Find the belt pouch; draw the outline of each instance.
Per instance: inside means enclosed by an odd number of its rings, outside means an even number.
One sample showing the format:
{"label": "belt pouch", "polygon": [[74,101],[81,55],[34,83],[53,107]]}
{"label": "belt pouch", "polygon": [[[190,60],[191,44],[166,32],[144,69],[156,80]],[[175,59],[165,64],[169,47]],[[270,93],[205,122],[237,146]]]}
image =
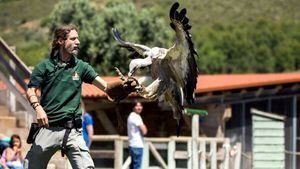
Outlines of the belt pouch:
{"label": "belt pouch", "polygon": [[27,142],[28,144],[32,144],[34,142],[37,135],[41,127],[37,124],[39,123],[31,123],[31,125],[30,129],[27,139],[26,143]]}

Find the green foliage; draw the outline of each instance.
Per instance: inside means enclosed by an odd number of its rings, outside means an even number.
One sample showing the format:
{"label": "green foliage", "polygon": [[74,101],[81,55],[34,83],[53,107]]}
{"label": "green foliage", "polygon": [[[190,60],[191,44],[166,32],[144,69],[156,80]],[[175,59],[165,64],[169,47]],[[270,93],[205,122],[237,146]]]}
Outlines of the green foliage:
{"label": "green foliage", "polygon": [[[119,48],[111,35],[111,27],[117,27],[121,33],[122,37],[127,40],[151,46],[169,47],[172,43],[173,32],[168,26],[168,10],[174,0],[134,0],[129,2],[125,0],[93,0],[89,1],[81,0],[54,0],[45,2],[40,0],[0,0],[0,36],[6,40],[8,44],[16,46],[18,54],[24,59],[26,64],[32,65],[49,52],[48,28],[51,28],[50,33],[58,24],[71,22],[77,25],[79,29],[81,44],[81,50],[80,57],[89,62],[96,68],[99,73],[112,74],[112,66],[118,66],[126,73],[129,52]],[[211,0],[207,1],[189,0],[178,0],[182,7],[186,7],[192,26],[192,33],[194,42],[199,54],[197,60],[201,73],[235,73],[258,72],[279,72],[299,70],[300,64],[300,22],[300,1],[296,0],[282,1],[274,1],[258,0],[254,1],[244,0]],[[60,2],[56,6],[50,17],[47,17],[56,2]]]}
{"label": "green foliage", "polygon": [[48,44],[45,40],[44,42],[34,43],[32,42],[27,46],[20,49],[17,49],[17,53],[19,57],[20,55],[21,60],[22,60],[28,65],[35,65],[39,63],[47,54],[49,50],[48,45]]}
{"label": "green foliage", "polygon": [[200,72],[205,73],[251,73],[256,72],[260,73],[273,72],[282,72],[300,70],[300,64],[299,60],[300,52],[299,48],[300,46],[300,34],[299,30],[300,24],[286,21],[277,23],[272,21],[262,19],[257,21],[240,23],[238,24],[230,24],[226,26],[216,24],[210,28],[204,29],[199,28],[196,34],[196,42],[198,49],[199,56],[198,61]]}
{"label": "green foliage", "polygon": [[51,21],[48,25],[52,31],[58,24],[73,24],[77,26],[79,30],[79,34],[81,42],[81,49],[78,57],[90,62],[99,73],[108,75],[109,74],[115,74],[113,68],[115,66],[119,67],[123,73],[128,71],[129,55],[128,51],[120,48],[112,37],[111,29],[115,27],[118,29],[126,40],[151,46],[169,46],[171,32],[163,19],[149,9],[143,9],[139,11],[135,7],[134,3],[123,0],[112,0],[107,2],[105,8],[98,12],[96,10],[89,1],[83,0],[66,0],[59,2],[51,15]]}
{"label": "green foliage", "polygon": [[0,3],[0,36],[5,40],[8,45],[15,46],[17,55],[24,61],[27,66],[33,66],[43,59],[49,51],[48,36],[47,31],[39,26],[39,21],[44,17],[50,13],[54,5],[58,0],[52,0],[47,2],[39,0],[2,0]]}

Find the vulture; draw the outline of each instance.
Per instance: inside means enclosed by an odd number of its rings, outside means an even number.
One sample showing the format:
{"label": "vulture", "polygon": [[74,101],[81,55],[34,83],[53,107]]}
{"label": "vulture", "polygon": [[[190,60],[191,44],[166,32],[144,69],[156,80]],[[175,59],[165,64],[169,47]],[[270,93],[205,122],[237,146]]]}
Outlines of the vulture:
{"label": "vulture", "polygon": [[188,17],[186,16],[187,10],[184,8],[179,11],[179,3],[175,2],[170,9],[169,15],[170,19],[170,27],[175,31],[175,44],[169,49],[158,47],[151,48],[144,45],[134,43],[123,40],[120,34],[116,28],[111,29],[113,36],[120,46],[128,49],[135,56],[139,57],[131,60],[129,66],[128,78],[133,77],[137,69],[143,68],[149,66],[151,71],[151,77],[142,77],[137,80],[141,89],[136,92],[144,98],[153,100],[157,99],[165,101],[170,104],[173,111],[173,116],[177,121],[177,136],[179,132],[182,121],[182,117],[184,106],[192,104],[194,101],[194,91],[196,87],[198,72],[195,56],[197,56],[197,53],[194,47],[191,34],[189,32],[192,26],[189,23]]}

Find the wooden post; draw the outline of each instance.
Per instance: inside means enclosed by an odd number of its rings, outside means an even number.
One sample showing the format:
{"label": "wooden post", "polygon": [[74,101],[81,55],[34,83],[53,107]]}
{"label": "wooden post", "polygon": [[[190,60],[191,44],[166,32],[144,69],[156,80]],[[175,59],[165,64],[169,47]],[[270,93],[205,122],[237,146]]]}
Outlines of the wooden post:
{"label": "wooden post", "polygon": [[192,169],[192,154],[191,156],[192,152],[192,140],[189,140],[187,143],[187,152],[188,156],[187,163],[187,167],[188,169]]}
{"label": "wooden post", "polygon": [[217,169],[217,156],[216,152],[217,150],[217,146],[216,141],[211,141],[210,144],[211,158],[210,162],[211,160],[211,169]]}
{"label": "wooden post", "polygon": [[223,166],[224,164],[224,169],[229,169],[229,147],[230,149],[229,141],[227,138],[224,142],[224,146],[223,144],[224,150],[224,159]]}
{"label": "wooden post", "polygon": [[297,148],[297,120],[298,122],[297,115],[297,96],[293,96],[292,111],[292,119],[291,121],[292,123],[290,143],[291,151],[293,151],[293,153],[291,157],[291,165],[292,169],[296,169],[297,165],[297,158],[296,154]]}
{"label": "wooden post", "polygon": [[[176,147],[175,147],[176,145],[174,139],[171,138],[171,139],[168,144],[168,169],[175,169],[176,167],[176,163],[174,158],[174,154]],[[190,150],[189,148],[188,151]]]}
{"label": "wooden post", "polygon": [[204,140],[200,140],[200,169],[206,169],[206,141]]}
{"label": "wooden post", "polygon": [[198,152],[198,145],[199,129],[199,116],[198,114],[194,114],[192,117],[192,168],[194,169],[198,169],[199,167],[199,162],[198,164],[199,159]]}
{"label": "wooden post", "polygon": [[236,150],[237,152],[235,156],[234,169],[240,169],[241,155],[241,151],[242,151],[241,147],[241,143],[239,141],[237,144],[236,142],[236,147],[237,149]]}
{"label": "wooden post", "polygon": [[122,140],[118,138],[118,140],[117,138],[114,142],[115,152],[114,158],[115,157],[114,161],[114,165],[115,169],[121,169],[123,164],[123,140]]}
{"label": "wooden post", "polygon": [[142,169],[148,169],[149,167],[149,159],[150,161],[149,154],[149,146],[147,140],[144,144],[143,152],[142,163]]}

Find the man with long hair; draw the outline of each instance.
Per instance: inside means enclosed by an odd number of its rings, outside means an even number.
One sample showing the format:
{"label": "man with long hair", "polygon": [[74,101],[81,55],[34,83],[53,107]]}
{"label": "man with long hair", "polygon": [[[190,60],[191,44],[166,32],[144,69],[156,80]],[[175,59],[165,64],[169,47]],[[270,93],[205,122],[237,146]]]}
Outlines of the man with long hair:
{"label": "man with long hair", "polygon": [[[82,136],[82,127],[80,102],[81,94],[81,88],[82,82],[90,83],[102,90],[106,92],[110,100],[119,100],[126,97],[129,93],[135,90],[134,82],[129,81],[121,82],[123,81],[108,82],[104,81],[94,70],[88,63],[84,62],[76,57],[79,50],[80,44],[79,38],[76,27],[71,25],[64,25],[57,28],[54,32],[51,52],[50,57],[44,60],[35,67],[31,75],[27,92],[27,97],[33,108],[36,112],[36,117],[40,128],[30,149],[26,156],[24,163],[25,169],[46,169],[48,163],[50,159],[56,151],[61,150],[62,156],[66,155],[71,163],[73,169],[83,169],[94,168],[94,164]],[[37,96],[38,90],[42,91],[41,92],[40,102]]]}

